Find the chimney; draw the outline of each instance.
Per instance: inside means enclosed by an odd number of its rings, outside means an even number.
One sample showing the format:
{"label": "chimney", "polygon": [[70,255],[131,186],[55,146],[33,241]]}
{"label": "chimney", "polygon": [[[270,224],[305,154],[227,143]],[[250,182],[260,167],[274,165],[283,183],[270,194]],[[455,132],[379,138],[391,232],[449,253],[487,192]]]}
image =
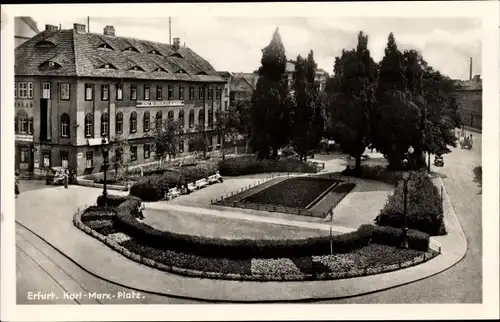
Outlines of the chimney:
{"label": "chimney", "polygon": [[481,81],[481,79],[480,75],[474,75],[474,81],[479,82]]}
{"label": "chimney", "polygon": [[58,27],[54,25],[52,25],[46,24],[45,26],[45,30],[48,31],[55,32],[53,31],[58,31]]}
{"label": "chimney", "polygon": [[469,80],[472,80],[472,65],[473,67],[472,62],[472,57],[470,57],[470,65],[469,76]]}
{"label": "chimney", "polygon": [[84,24],[74,23],[73,26],[73,28],[75,31],[84,32],[86,31],[86,26]]}
{"label": "chimney", "polygon": [[179,50],[180,46],[180,38],[173,38],[173,46],[175,50]]}
{"label": "chimney", "polygon": [[104,35],[111,36],[115,36],[115,30],[114,26],[108,25],[104,28],[103,33]]}

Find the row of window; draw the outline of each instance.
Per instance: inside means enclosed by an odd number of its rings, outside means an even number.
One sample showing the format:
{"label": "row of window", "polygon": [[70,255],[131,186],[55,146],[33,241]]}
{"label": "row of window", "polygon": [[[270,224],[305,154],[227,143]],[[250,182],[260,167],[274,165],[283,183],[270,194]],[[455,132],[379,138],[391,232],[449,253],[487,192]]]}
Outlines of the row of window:
{"label": "row of window", "polygon": [[[94,128],[94,116],[89,112],[85,117],[85,137],[92,137]],[[106,112],[101,115],[101,136],[109,136],[109,116]],[[116,134],[123,134],[123,125],[124,121],[122,112],[118,112],[115,117],[115,125]],[[129,121],[129,129],[130,133],[137,133],[137,114],[135,111],[130,114]],[[149,112],[145,110],[143,117],[143,132],[149,132],[151,128],[151,116]],[[156,129],[162,126],[163,118],[162,111],[158,111],[154,119]],[[189,128],[193,128],[195,124],[195,111],[190,109],[188,117]],[[198,114],[198,124],[205,124],[205,110],[200,110]],[[180,110],[178,115],[178,119],[181,127],[184,127],[185,121],[184,111]],[[209,127],[213,125],[213,109],[208,109],[208,125]],[[172,110],[168,112],[167,118],[174,121],[174,113]],[[61,133],[63,133],[63,127],[66,126],[63,122],[63,117],[61,117]],[[69,117],[67,114],[63,114],[65,120],[69,125]]]}
{"label": "row of window", "polygon": [[[15,98],[33,98],[33,82],[14,82],[15,94]],[[70,100],[70,83],[59,83],[59,96],[60,100]],[[42,98],[47,99],[51,98],[51,82],[42,82]],[[94,100],[94,84],[85,84],[85,100],[90,101]],[[109,85],[101,85],[101,101],[108,101],[110,96],[109,93]],[[162,85],[156,85],[155,90],[155,96],[156,100],[163,100],[163,89]],[[116,84],[116,100],[123,100],[123,84]],[[151,90],[150,85],[145,84],[143,90],[144,100],[151,100]],[[137,100],[137,85],[131,84],[129,88],[131,100]],[[173,87],[169,84],[167,87],[167,100],[173,100],[174,98]],[[179,100],[184,100],[184,86],[180,85],[178,87],[178,96]],[[189,88],[189,100],[195,100],[195,88],[191,85]],[[204,99],[204,88],[199,86],[198,93],[198,99]],[[212,87],[208,87],[207,94],[207,99],[211,100],[213,96],[213,91]],[[221,99],[221,89],[218,85],[216,88],[216,99]]]}

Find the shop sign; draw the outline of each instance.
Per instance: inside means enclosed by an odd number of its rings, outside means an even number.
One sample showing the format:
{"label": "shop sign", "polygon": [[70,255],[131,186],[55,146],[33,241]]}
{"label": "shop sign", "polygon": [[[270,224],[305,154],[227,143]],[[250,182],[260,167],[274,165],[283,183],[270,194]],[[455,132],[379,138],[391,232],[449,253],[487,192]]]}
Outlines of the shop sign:
{"label": "shop sign", "polygon": [[184,101],[182,100],[165,100],[163,101],[137,101],[136,106],[137,107],[167,107],[180,106],[184,106]]}
{"label": "shop sign", "polygon": [[15,141],[32,142],[33,142],[33,135],[17,134],[15,136]]}

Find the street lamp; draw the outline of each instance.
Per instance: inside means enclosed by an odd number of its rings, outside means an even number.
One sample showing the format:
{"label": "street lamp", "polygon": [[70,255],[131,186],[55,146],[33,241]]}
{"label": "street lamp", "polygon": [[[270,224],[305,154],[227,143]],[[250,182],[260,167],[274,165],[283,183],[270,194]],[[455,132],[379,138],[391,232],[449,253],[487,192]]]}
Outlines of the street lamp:
{"label": "street lamp", "polygon": [[103,195],[105,207],[106,207],[107,203],[107,170],[109,166],[109,149],[107,145],[107,141],[105,136],[102,139],[102,147],[103,163],[102,167],[103,167],[104,176],[103,191]]}
{"label": "street lamp", "polygon": [[[404,248],[408,248],[408,219],[407,204],[408,186],[408,182],[410,178],[410,173],[406,171],[402,173],[402,177],[404,185],[403,184],[404,202],[404,225],[403,230],[402,247]],[[407,170],[408,163],[409,163],[407,159],[403,159],[403,165],[405,166],[405,170]]]}

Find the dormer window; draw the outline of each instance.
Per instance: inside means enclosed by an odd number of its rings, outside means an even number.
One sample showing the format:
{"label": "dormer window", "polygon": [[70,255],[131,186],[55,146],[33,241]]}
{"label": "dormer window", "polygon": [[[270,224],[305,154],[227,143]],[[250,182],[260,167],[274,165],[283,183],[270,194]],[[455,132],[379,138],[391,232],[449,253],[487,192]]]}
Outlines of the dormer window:
{"label": "dormer window", "polygon": [[153,70],[156,72],[168,72],[166,70],[161,67],[158,67]]}
{"label": "dormer window", "polygon": [[37,48],[53,48],[57,46],[53,43],[53,42],[45,40],[39,41],[36,45]]}
{"label": "dormer window", "polygon": [[114,66],[108,63],[105,64],[98,68],[103,69],[116,69]]}
{"label": "dormer window", "polygon": [[207,73],[203,71],[198,72],[196,75],[202,75],[207,76]]}
{"label": "dormer window", "polygon": [[102,44],[97,47],[97,49],[102,50],[113,51],[114,49],[112,47],[105,43]]}
{"label": "dormer window", "polygon": [[132,71],[144,71],[141,67],[137,66],[133,66],[133,67],[129,69]]}
{"label": "dormer window", "polygon": [[43,62],[39,67],[41,69],[56,69],[61,67],[61,65],[53,61]]}
{"label": "dormer window", "polygon": [[56,64],[54,62],[50,61],[49,63],[48,61],[48,65],[50,68],[54,68]]}
{"label": "dormer window", "polygon": [[132,52],[139,52],[137,49],[131,46],[129,47],[128,47],[123,51]]}
{"label": "dormer window", "polygon": [[176,53],[171,54],[170,57],[174,57],[181,58],[182,60],[183,56],[182,55],[176,52]]}
{"label": "dormer window", "polygon": [[160,55],[161,57],[161,55],[158,51],[154,50],[152,50],[148,53],[156,55]]}
{"label": "dormer window", "polygon": [[187,74],[186,71],[182,70],[184,69],[180,69],[175,73],[178,74]]}

